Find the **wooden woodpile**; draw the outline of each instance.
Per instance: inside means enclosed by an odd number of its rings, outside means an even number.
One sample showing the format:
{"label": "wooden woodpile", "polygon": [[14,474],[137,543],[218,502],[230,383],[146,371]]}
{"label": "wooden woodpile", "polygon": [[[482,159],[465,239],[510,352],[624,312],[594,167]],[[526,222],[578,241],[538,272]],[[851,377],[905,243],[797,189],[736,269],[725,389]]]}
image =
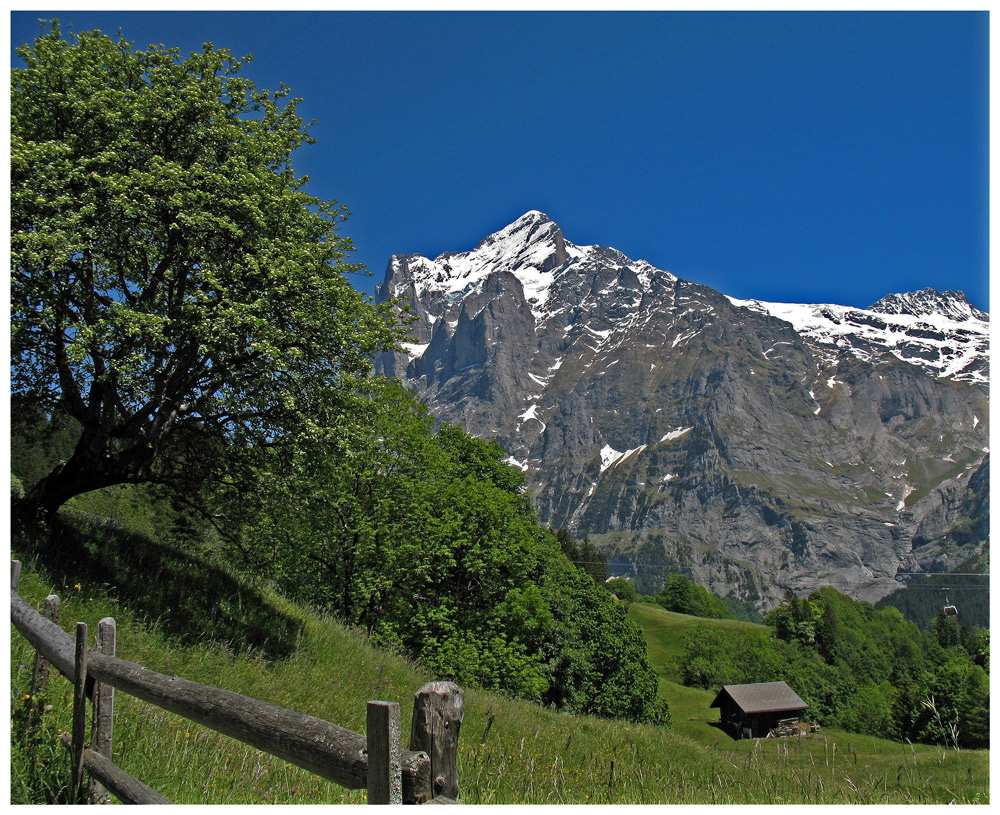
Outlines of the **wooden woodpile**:
{"label": "wooden woodpile", "polygon": [[766,738],[779,737],[798,736],[800,732],[799,718],[795,717],[780,720],[774,728],[768,732]]}

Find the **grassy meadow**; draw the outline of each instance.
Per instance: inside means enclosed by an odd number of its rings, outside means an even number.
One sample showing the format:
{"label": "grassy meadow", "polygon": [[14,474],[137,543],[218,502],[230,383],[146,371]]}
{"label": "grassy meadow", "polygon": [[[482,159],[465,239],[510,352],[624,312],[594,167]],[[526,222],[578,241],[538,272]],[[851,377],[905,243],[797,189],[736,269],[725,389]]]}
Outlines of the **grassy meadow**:
{"label": "grassy meadow", "polygon": [[[635,603],[629,611],[646,633],[652,659],[661,675],[660,693],[670,701],[674,727],[662,728],[563,713],[467,687],[466,714],[460,735],[460,801],[470,804],[567,804],[988,803],[988,753],[896,743],[834,731],[812,734],[809,738],[735,742],[711,724],[719,715],[708,707],[714,695],[677,684],[672,662],[681,632],[700,621]],[[61,626],[69,632],[79,619],[95,630],[99,618],[112,615],[118,621],[118,655],[158,671],[231,690],[311,714],[363,733],[367,699],[399,700],[406,732],[416,688],[433,677],[402,656],[373,648],[364,635],[291,604],[262,585],[244,588],[253,599],[254,629],[273,617],[282,642],[256,648],[243,640],[239,650],[192,630],[179,634],[167,611],[155,605],[162,577],[147,573],[143,593],[105,584],[95,576],[77,579],[66,574],[51,557],[31,552],[13,555],[25,562],[19,592],[38,609],[49,592],[62,597]],[[263,804],[365,803],[364,791],[348,791],[237,742],[120,693],[116,697],[114,762],[176,803]],[[68,756],[57,740],[70,726],[71,683],[54,675],[43,703],[51,706],[40,725],[26,732],[23,720],[33,661],[31,647],[11,629],[12,744],[11,802],[50,803],[62,800],[68,780]],[[231,602],[205,617],[213,632],[239,630],[240,605]],[[185,622],[195,627],[196,614],[186,613]],[[186,560],[189,578],[198,559]]]}

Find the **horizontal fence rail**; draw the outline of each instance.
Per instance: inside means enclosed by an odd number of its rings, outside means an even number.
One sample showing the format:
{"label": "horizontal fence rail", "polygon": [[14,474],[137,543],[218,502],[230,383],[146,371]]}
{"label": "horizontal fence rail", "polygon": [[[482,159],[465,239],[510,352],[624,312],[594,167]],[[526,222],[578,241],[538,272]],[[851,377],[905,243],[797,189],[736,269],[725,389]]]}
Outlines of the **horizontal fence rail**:
{"label": "horizontal fence rail", "polygon": [[[369,777],[373,733],[366,737],[321,719],[225,690],[161,674],[140,665],[85,648],[83,681],[77,681],[77,665],[81,659],[75,638],[41,615],[15,591],[19,568],[12,569],[11,622],[38,653],[78,687],[77,693],[92,696],[95,683],[102,683],[256,748],[346,788],[373,790]],[[455,761],[458,730],[464,710],[463,692],[456,685],[438,682],[425,685],[416,695],[415,709],[423,720],[436,718],[422,711],[446,698],[448,709],[435,716],[449,720],[449,724],[438,723],[428,730],[414,718],[411,746],[422,749],[400,749],[397,708],[393,730],[385,726],[374,769],[384,779],[390,768],[397,773],[394,790],[374,795],[380,803],[424,803],[458,794]],[[80,761],[114,792],[131,781],[153,795],[142,803],[154,803],[158,794],[123,773],[95,751],[82,749],[82,739],[70,745],[75,764]],[[74,788],[80,783],[74,771]]]}

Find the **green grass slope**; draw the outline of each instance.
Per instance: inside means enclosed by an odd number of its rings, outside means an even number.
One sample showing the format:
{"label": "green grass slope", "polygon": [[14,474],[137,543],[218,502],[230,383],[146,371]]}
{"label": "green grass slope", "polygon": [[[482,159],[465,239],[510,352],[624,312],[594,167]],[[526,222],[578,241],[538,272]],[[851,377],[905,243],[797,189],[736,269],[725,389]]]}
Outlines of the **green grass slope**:
{"label": "green grass slope", "polygon": [[[706,722],[710,694],[683,688],[664,675],[661,687],[672,706],[675,728],[668,729],[566,714],[467,687],[466,714],[460,737],[460,801],[472,804],[628,803],[633,804],[708,803],[968,803],[988,801],[988,753],[895,744],[834,733],[803,741],[734,742]],[[62,596],[61,626],[69,632],[80,619],[95,629],[98,619],[112,615],[119,623],[118,655],[161,672],[228,689],[314,715],[361,733],[365,727],[365,702],[371,698],[400,701],[405,731],[415,690],[432,676],[400,655],[374,649],[364,635],[291,604],[262,585],[242,587],[254,597],[253,611],[231,600],[203,616],[207,634],[199,637],[197,614],[184,615],[191,629],[181,636],[174,623],[161,626],[154,581],[146,577],[147,593],[113,584],[85,568],[86,576],[77,578],[15,537],[15,555],[25,563],[19,592],[38,608],[48,592]],[[116,697],[115,763],[178,803],[364,803],[363,791],[348,791],[230,739],[120,693]],[[12,628],[10,669],[12,704],[11,802],[42,803],[60,801],[68,779],[68,758],[57,738],[70,727],[71,684],[54,676],[43,703],[51,706],[41,725],[26,734],[23,719],[33,660],[31,647]],[[265,648],[249,646],[240,617],[252,613],[255,631],[274,617],[277,641]],[[669,620],[674,634],[654,634],[659,664],[667,665],[676,632],[697,620]],[[660,620],[654,609],[632,606],[636,619]],[[85,544],[76,554],[85,561]],[[122,581],[132,572],[121,567]]]}
{"label": "green grass slope", "polygon": [[680,678],[677,660],[683,655],[681,643],[683,635],[696,626],[708,623],[716,626],[734,629],[747,628],[766,629],[762,625],[736,620],[713,620],[667,611],[658,605],[645,603],[631,603],[628,612],[630,617],[642,628],[647,644],[650,659],[660,676],[678,682]]}

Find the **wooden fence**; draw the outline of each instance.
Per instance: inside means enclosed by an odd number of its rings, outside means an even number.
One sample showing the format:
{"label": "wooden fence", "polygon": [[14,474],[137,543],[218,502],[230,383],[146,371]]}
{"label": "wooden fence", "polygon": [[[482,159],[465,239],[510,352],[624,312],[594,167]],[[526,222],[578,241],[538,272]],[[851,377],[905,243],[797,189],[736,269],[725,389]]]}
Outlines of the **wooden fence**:
{"label": "wooden fence", "polygon": [[[50,664],[74,683],[73,732],[62,737],[71,755],[71,788],[74,801],[106,799],[105,787],[125,803],[163,804],[172,802],[111,763],[114,688],[268,753],[349,789],[367,789],[368,804],[454,803],[458,793],[456,761],[459,731],[464,713],[464,692],[451,682],[428,682],[416,692],[411,729],[410,749],[401,749],[400,708],[396,702],[370,701],[367,706],[367,735],[361,735],[320,719],[225,690],[158,673],[114,656],[115,626],[111,617],[100,621],[96,649],[89,649],[87,625],[77,622],[75,639],[57,626],[58,597],[46,597],[44,617],[17,593],[20,563],[13,560],[11,584],[11,622],[37,652],[31,697],[35,697],[44,687]],[[86,746],[87,697],[93,701],[92,741]],[[92,781],[84,791],[83,772],[86,768]]]}

